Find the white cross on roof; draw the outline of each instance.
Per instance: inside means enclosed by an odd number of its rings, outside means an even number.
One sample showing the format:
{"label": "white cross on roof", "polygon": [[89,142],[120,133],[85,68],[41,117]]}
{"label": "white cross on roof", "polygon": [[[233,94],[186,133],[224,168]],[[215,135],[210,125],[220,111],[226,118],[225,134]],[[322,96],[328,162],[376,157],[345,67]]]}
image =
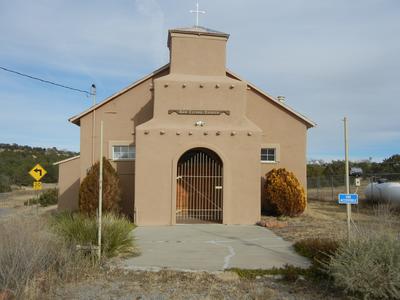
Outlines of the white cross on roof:
{"label": "white cross on roof", "polygon": [[199,25],[199,14],[202,13],[200,14],[205,14],[206,12],[207,11],[199,10],[199,4],[197,0],[196,5],[196,10],[190,10],[190,13],[196,13],[196,27],[200,26]]}

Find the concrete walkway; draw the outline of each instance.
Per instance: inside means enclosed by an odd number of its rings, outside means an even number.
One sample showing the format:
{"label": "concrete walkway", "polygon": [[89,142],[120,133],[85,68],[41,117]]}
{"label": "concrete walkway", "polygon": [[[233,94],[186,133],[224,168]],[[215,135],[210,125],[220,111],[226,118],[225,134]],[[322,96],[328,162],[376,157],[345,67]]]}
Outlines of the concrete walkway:
{"label": "concrete walkway", "polygon": [[133,231],[136,243],[141,252],[140,256],[127,259],[121,262],[123,268],[132,269],[156,270],[166,268],[177,270],[218,271],[234,267],[252,269],[268,269],[274,267],[280,267],[286,264],[290,264],[306,268],[310,263],[306,259],[296,254],[293,250],[290,243],[285,241],[266,228],[250,225],[237,225],[201,224],[195,225],[160,226],[148,227],[138,227]]}

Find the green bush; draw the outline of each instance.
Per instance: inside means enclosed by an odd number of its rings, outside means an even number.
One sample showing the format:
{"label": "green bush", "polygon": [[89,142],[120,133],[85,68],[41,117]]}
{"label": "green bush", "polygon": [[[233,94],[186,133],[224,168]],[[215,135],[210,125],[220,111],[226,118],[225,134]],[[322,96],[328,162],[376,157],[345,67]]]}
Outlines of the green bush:
{"label": "green bush", "polygon": [[[135,253],[134,240],[131,231],[136,227],[127,218],[108,213],[102,216],[102,253],[107,257],[113,257],[119,255],[131,255]],[[61,213],[55,216],[52,223],[54,231],[65,240],[69,244],[73,246],[78,245],[84,246],[97,245],[97,236],[98,231],[96,218],[80,214]]]}
{"label": "green bush", "polygon": [[52,205],[54,205],[58,203],[58,191],[57,187],[52,189],[46,190],[37,197],[36,198],[32,198],[28,201],[25,201],[24,204],[25,206],[30,205],[35,205],[39,203],[41,207],[46,207]]}
{"label": "green bush", "polygon": [[57,188],[53,188],[45,191],[39,196],[39,204],[44,207],[51,205],[54,205],[58,203],[58,190]]}
{"label": "green bush", "polygon": [[342,243],[335,254],[331,258],[329,264],[327,265],[328,271],[334,280],[335,285],[346,292],[364,299],[400,299],[400,241],[397,236],[383,233],[375,234],[371,232],[362,237],[358,236],[349,243],[345,242]]}
{"label": "green bush", "polygon": [[282,168],[280,169],[274,169],[266,174],[265,188],[266,196],[266,209],[275,214],[280,215],[291,216],[289,217],[297,216],[305,210],[306,204],[306,199],[304,190],[300,183],[293,173]]}
{"label": "green bush", "polygon": [[[79,206],[80,212],[93,216],[95,215],[98,209],[99,189],[99,162],[98,162],[92,166],[81,184],[79,192]],[[119,213],[120,209],[121,192],[120,187],[120,182],[118,174],[107,159],[103,157],[103,193],[102,210],[106,212],[112,212]]]}

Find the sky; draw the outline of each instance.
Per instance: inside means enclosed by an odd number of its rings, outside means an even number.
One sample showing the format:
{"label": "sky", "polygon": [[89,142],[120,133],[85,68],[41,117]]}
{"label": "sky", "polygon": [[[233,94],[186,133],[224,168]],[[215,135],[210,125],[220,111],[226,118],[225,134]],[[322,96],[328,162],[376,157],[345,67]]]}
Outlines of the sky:
{"label": "sky", "polygon": [[[378,161],[400,151],[400,0],[199,0],[200,8],[207,12],[200,16],[200,25],[230,34],[227,51],[227,68],[274,96],[284,95],[289,106],[316,122],[318,126],[308,131],[308,159],[343,159],[343,116],[349,119],[350,158],[354,160],[367,159]],[[11,1],[0,0],[0,66],[8,68],[80,89],[89,90],[92,83],[97,85],[97,101],[104,99],[168,62],[167,33],[170,28],[193,26],[196,17],[188,11],[195,8],[195,0],[138,0],[94,1],[60,0]],[[14,143],[79,151],[79,127],[68,122],[68,118],[90,107],[93,100],[83,94],[51,86],[0,70],[0,143]]]}

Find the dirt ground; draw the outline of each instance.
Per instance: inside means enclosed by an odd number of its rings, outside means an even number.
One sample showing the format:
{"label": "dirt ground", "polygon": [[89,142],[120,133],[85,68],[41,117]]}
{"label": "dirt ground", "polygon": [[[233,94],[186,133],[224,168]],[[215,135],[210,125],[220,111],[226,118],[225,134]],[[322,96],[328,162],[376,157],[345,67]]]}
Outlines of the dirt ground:
{"label": "dirt ground", "polygon": [[129,272],[113,271],[104,273],[84,282],[72,283],[56,289],[49,295],[49,299],[55,298],[60,299],[158,299],[274,299],[339,299],[341,298],[328,288],[319,287],[301,280],[293,283],[286,283],[280,280],[269,277],[261,276],[253,280],[240,279],[236,273],[228,272],[217,273],[193,272],[179,272],[165,270],[157,272],[147,272],[141,271]]}
{"label": "dirt ground", "polygon": [[[213,273],[197,272],[184,272],[165,270],[157,272],[119,270],[111,266],[116,265],[111,262],[108,267],[88,278],[79,282],[64,283],[54,287],[42,298],[55,299],[339,299],[343,297],[340,292],[302,279],[289,283],[271,275],[260,276],[254,280],[239,278],[236,273],[228,272]],[[308,203],[307,209],[303,215],[295,218],[279,218],[263,215],[262,220],[285,224],[280,228],[270,228],[281,237],[292,242],[311,237],[343,237],[346,233],[346,207],[331,201],[317,201],[313,200]],[[0,209],[13,210],[5,215],[0,215],[0,221],[5,221],[9,217],[17,215],[27,216],[37,212],[35,207],[24,207],[23,202],[32,195],[32,191],[17,191],[0,197]],[[353,208],[353,216],[354,222],[357,226],[381,224],[382,218],[388,218],[386,209],[377,210],[370,205],[362,204]],[[53,206],[45,209],[39,209],[40,215],[54,211],[57,207]],[[393,222],[400,229],[398,216]]]}

